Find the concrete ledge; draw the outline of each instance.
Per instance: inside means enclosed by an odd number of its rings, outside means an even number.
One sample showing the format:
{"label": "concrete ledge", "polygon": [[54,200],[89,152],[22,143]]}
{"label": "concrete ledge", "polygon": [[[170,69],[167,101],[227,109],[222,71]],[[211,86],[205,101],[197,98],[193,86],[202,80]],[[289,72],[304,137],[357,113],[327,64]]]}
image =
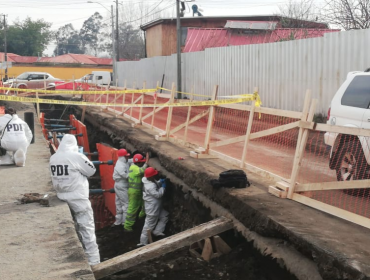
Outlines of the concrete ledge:
{"label": "concrete ledge", "polygon": [[[0,238],[0,278],[9,280],[28,279],[95,279],[89,266],[80,242],[77,236],[69,208],[67,204],[57,199],[51,185],[49,166],[50,153],[45,141],[42,136],[41,128],[35,120],[35,143],[30,145],[27,155],[26,166],[22,168],[14,166],[0,166],[0,219],[1,223]],[[22,197],[23,193],[50,193],[50,207],[44,207],[38,203],[20,204],[17,199]],[[13,107],[17,106],[18,115],[23,118],[23,111],[34,111],[33,107],[29,105],[11,103]]]}
{"label": "concrete ledge", "polygon": [[[370,254],[370,234],[369,230],[310,208],[290,200],[278,198],[268,194],[268,187],[272,182],[253,173],[248,173],[248,177],[253,185],[246,189],[227,189],[213,190],[208,180],[217,178],[219,173],[227,169],[231,169],[236,167],[217,159],[211,159],[197,160],[189,157],[190,149],[180,147],[168,142],[159,142],[154,140],[155,133],[149,129],[142,127],[140,129],[132,128],[130,122],[121,118],[115,118],[106,113],[94,108],[88,108],[86,114],[86,120],[102,131],[106,132],[115,141],[120,142],[130,148],[134,148],[143,151],[150,151],[157,157],[148,163],[154,165],[161,171],[172,173],[188,187],[193,196],[203,196],[218,204],[240,222],[239,230],[244,230],[246,235],[252,236],[256,240],[265,240],[265,244],[269,244],[269,240],[280,240],[285,248],[291,248],[307,260],[315,263],[322,278],[327,279],[368,279],[370,275],[370,262],[368,258]],[[307,278],[301,274],[299,279],[312,279],[308,271]],[[289,269],[289,261],[284,259],[286,267]],[[187,160],[178,161],[177,157],[183,157]],[[275,242],[275,248],[279,247],[279,242]],[[254,243],[258,247],[258,241]]]}

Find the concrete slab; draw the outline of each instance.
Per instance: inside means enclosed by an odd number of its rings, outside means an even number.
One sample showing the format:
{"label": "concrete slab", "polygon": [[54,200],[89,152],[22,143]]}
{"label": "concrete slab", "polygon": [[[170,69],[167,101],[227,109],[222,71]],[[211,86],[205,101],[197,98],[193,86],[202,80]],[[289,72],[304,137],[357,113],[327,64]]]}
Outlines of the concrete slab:
{"label": "concrete slab", "polygon": [[[244,226],[250,231],[249,236],[256,236],[276,241],[274,247],[280,247],[282,252],[292,247],[297,253],[296,257],[288,261],[284,259],[281,260],[286,266],[288,262],[296,266],[295,271],[299,273],[300,260],[304,258],[314,263],[322,279],[370,279],[370,231],[364,228],[287,199],[280,199],[268,193],[268,187],[272,182],[267,179],[252,173],[247,173],[252,185],[249,189],[226,189],[214,190],[210,184],[210,179],[216,179],[219,173],[227,169],[236,169],[230,163],[217,159],[194,159],[188,156],[190,149],[180,147],[168,142],[154,141],[155,133],[146,127],[132,128],[130,121],[117,118],[106,112],[101,112],[99,108],[88,108],[85,117],[98,131],[105,131],[115,143],[120,143],[123,147],[152,152],[156,157],[149,161],[149,165],[153,165],[165,174],[172,174],[180,180],[177,186],[181,188],[185,185],[190,188],[186,190],[195,197],[205,196],[225,209]],[[316,277],[311,277],[309,268],[305,273],[300,275],[299,279],[319,279]],[[270,249],[266,247],[266,254],[270,254]],[[177,160],[182,156],[185,160]]]}
{"label": "concrete slab", "polygon": [[[67,204],[58,200],[52,188],[48,165],[50,154],[42,135],[40,126],[35,124],[35,143],[30,145],[27,155],[26,166],[22,168],[14,166],[0,166],[0,262],[0,279],[14,280],[25,279],[77,279],[86,280],[95,279],[89,266],[82,247],[75,230],[73,221]],[[44,207],[38,203],[22,204],[17,200],[25,193],[50,193],[50,207]],[[25,111],[34,111],[32,105],[18,104],[18,115],[22,118]],[[11,105],[15,107],[13,102]]]}

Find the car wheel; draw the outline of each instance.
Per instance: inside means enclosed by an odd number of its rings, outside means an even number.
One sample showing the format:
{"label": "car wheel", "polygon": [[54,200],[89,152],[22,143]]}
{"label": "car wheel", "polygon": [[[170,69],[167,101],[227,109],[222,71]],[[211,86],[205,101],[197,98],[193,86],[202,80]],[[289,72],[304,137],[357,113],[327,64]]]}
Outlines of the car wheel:
{"label": "car wheel", "polygon": [[27,89],[27,86],[22,84],[23,85],[19,85],[18,88],[21,89]]}
{"label": "car wheel", "polygon": [[[361,145],[359,141],[351,141],[343,144],[339,152],[338,161],[336,167],[336,175],[338,181],[345,181],[360,180],[367,179],[368,176],[366,172],[368,167]],[[349,190],[343,190],[345,193],[356,196],[365,192],[365,190],[367,194],[369,190],[357,189],[353,189]]]}

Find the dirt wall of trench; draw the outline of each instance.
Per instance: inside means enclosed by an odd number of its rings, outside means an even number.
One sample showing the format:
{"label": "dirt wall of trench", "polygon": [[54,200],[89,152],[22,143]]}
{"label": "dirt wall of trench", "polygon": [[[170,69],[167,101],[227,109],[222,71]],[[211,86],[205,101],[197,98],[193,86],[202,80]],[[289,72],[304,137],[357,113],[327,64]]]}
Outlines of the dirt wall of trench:
{"label": "dirt wall of trench", "polygon": [[[224,215],[232,218],[237,229],[249,240],[254,241],[254,246],[266,255],[270,255],[275,258],[285,267],[300,279],[369,279],[370,269],[368,265],[360,260],[356,265],[338,250],[334,250],[327,244],[322,244],[318,238],[319,233],[308,233],[311,225],[301,217],[315,217],[315,226],[324,229],[327,224],[326,215],[293,202],[285,200],[280,200],[267,194],[266,187],[270,182],[253,174],[247,174],[253,186],[245,190],[227,189],[214,190],[209,183],[211,179],[217,179],[219,172],[236,167],[217,159],[196,160],[189,157],[189,149],[177,146],[168,142],[159,142],[154,140],[154,133],[145,128],[132,128],[130,122],[113,116],[99,109],[87,108],[85,119],[93,125],[95,130],[105,132],[113,142],[120,146],[145,152],[152,152],[153,158],[149,163],[167,176],[178,187],[186,194],[191,195],[197,199],[210,209],[212,216]],[[335,222],[339,230],[352,226],[344,221]],[[185,160],[177,159],[184,156]],[[289,218],[284,217],[287,213]],[[333,244],[337,241],[333,240]]]}

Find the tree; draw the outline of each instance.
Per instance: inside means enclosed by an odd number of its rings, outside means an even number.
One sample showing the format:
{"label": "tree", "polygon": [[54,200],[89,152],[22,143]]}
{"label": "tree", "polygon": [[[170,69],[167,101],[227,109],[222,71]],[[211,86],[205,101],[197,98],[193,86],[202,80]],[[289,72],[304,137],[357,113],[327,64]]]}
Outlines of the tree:
{"label": "tree", "polygon": [[[53,33],[50,31],[51,23],[46,22],[41,19],[34,21],[28,17],[22,22],[17,20],[14,24],[7,27],[7,51],[10,53],[14,53],[19,55],[28,56],[36,56],[41,55],[46,48]],[[3,39],[4,37],[3,30],[1,30],[0,39],[0,50],[4,52],[4,43]]]}
{"label": "tree", "polygon": [[310,28],[312,24],[310,22],[318,21],[320,17],[319,18],[319,13],[318,9],[313,0],[289,0],[288,2],[279,6],[279,16],[282,16],[281,22],[282,28]]}
{"label": "tree", "polygon": [[324,10],[324,17],[326,21],[341,28],[345,30],[360,29],[366,29],[370,28],[370,0],[326,0],[326,4]]}
{"label": "tree", "polygon": [[81,48],[81,39],[78,32],[75,30],[72,24],[68,24],[64,26],[59,28],[57,32],[55,33],[55,37],[57,42],[57,46],[54,51],[55,56],[56,55],[60,55],[70,53],[79,54],[83,54],[84,52]]}
{"label": "tree", "polygon": [[103,17],[97,12],[96,12],[84,22],[79,34],[81,39],[81,43],[82,49],[85,53],[91,51],[93,51],[96,56],[99,49],[99,35],[100,31],[103,27],[102,21]]}
{"label": "tree", "polygon": [[136,28],[129,24],[121,24],[119,33],[120,33],[119,41],[120,57],[129,60],[136,59],[144,57],[145,53],[145,46],[144,41],[140,34],[140,30]]}

